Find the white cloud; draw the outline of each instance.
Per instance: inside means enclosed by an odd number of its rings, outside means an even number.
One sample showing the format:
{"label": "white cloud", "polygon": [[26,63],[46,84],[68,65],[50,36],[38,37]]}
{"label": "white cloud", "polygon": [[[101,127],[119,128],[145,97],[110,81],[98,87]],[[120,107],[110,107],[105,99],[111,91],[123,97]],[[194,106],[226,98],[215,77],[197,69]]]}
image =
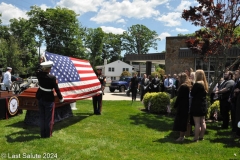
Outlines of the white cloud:
{"label": "white cloud", "polygon": [[182,12],[184,9],[189,9],[189,5],[190,6],[195,2],[191,2],[186,0],[182,0],[180,4],[176,9],[176,11]]}
{"label": "white cloud", "polygon": [[78,14],[82,14],[88,12],[97,12],[99,7],[103,4],[104,0],[61,0],[55,4],[58,6],[65,7],[69,9],[73,10]]}
{"label": "white cloud", "polygon": [[127,22],[123,19],[120,19],[115,22],[117,23],[125,23]]}
{"label": "white cloud", "polygon": [[156,20],[163,22],[164,22],[164,25],[167,26],[173,27],[174,26],[180,26],[181,24],[181,13],[179,12],[171,12],[165,15],[159,16],[161,17],[156,18]]}
{"label": "white cloud", "polygon": [[126,30],[120,29],[122,28],[117,28],[111,27],[101,26],[102,30],[107,33],[120,34],[121,34]]}
{"label": "white cloud", "polygon": [[158,10],[156,9],[155,8],[160,5],[168,2],[170,0],[160,0],[162,1],[156,0],[147,0],[149,1],[143,0],[136,0],[131,2],[128,0],[124,0],[121,2],[119,2],[114,0],[112,1],[106,1],[102,4],[101,8],[96,16],[92,17],[90,20],[97,22],[95,23],[100,23],[111,22],[115,21],[121,18],[122,17],[132,18],[141,19],[155,17],[159,15],[160,14]]}
{"label": "white cloud", "polygon": [[1,3],[0,4],[0,9],[2,16],[1,18],[3,26],[4,25],[9,24],[9,20],[15,18],[19,19],[17,18],[21,17],[27,19],[28,19],[27,15],[26,14],[27,11],[26,10],[22,10],[11,4],[8,4],[3,2]]}
{"label": "white cloud", "polygon": [[45,5],[47,4],[44,4],[40,5],[40,8],[45,11],[46,11],[47,8],[52,8],[52,7]]}
{"label": "white cloud", "polygon": [[172,35],[166,32],[162,32],[164,33],[161,33],[158,37],[162,40],[166,39],[166,37],[170,37]]}
{"label": "white cloud", "polygon": [[176,31],[179,32],[188,32],[190,30],[186,29],[176,28]]}

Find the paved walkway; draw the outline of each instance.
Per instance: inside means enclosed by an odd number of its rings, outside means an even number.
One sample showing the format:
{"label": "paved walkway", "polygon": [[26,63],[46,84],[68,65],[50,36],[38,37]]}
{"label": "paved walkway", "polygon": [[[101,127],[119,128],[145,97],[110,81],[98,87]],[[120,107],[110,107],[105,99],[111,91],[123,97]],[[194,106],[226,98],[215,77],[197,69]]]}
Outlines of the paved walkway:
{"label": "paved walkway", "polygon": [[[131,101],[132,100],[131,95],[129,96],[126,95],[126,92],[119,92],[117,89],[115,92],[111,92],[109,91],[109,87],[106,87],[104,91],[103,100],[127,100]],[[138,93],[136,100],[139,101],[140,101],[140,97]]]}

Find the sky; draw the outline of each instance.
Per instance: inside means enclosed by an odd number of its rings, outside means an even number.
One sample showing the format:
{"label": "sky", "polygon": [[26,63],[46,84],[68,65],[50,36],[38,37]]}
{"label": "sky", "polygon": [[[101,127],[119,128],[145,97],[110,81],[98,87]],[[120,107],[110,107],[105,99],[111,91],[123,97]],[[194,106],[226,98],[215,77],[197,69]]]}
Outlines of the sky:
{"label": "sky", "polygon": [[[35,5],[40,7],[44,10],[47,8],[54,8],[58,6],[63,8],[67,8],[75,11],[75,13],[79,14],[78,18],[80,23],[83,27],[92,28],[96,28],[101,27],[103,31],[107,33],[111,32],[115,34],[120,34],[124,31],[126,31],[133,25],[139,24],[145,26],[151,30],[156,31],[158,35],[161,40],[158,43],[158,50],[150,49],[149,53],[156,53],[160,52],[165,51],[166,37],[176,36],[179,34],[183,34],[194,33],[198,28],[180,17],[184,9],[189,9],[189,6],[197,6],[198,2],[195,0],[0,0],[0,12],[3,16],[1,18],[3,26],[9,24],[9,20],[13,18],[17,18],[22,17],[28,19],[26,12],[30,11],[30,7]],[[45,51],[44,45],[41,49],[41,53]]]}

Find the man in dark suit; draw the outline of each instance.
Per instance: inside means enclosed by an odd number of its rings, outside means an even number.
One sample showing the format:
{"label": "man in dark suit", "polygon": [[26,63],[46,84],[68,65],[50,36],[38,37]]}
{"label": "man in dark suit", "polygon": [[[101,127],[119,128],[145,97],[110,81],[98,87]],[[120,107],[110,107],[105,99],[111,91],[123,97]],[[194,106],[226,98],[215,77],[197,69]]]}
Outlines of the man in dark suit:
{"label": "man in dark suit", "polygon": [[134,75],[131,79],[130,83],[129,84],[129,88],[131,88],[132,94],[132,100],[136,101],[136,97],[138,88],[138,81],[137,74],[139,73],[135,72],[137,73],[134,73]]}
{"label": "man in dark suit", "polygon": [[154,78],[152,80],[152,85],[153,89],[152,87],[152,92],[159,92],[160,88],[159,90],[160,86],[160,79],[157,73]]}
{"label": "man in dark suit", "polygon": [[223,129],[227,129],[229,124],[229,112],[231,108],[231,105],[229,101],[228,101],[231,90],[235,82],[234,82],[232,78],[233,78],[233,73],[229,71],[228,71],[224,73],[224,81],[220,86],[219,90],[215,92],[215,93],[219,95],[220,107],[220,113],[223,118],[223,122],[222,127]]}

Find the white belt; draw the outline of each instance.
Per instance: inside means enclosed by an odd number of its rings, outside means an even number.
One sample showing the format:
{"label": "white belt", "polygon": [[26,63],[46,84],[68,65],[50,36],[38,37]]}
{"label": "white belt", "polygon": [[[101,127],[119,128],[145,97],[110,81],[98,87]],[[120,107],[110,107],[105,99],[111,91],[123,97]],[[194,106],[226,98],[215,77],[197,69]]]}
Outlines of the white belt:
{"label": "white belt", "polygon": [[53,91],[53,89],[46,89],[40,86],[39,87],[40,89],[44,91],[49,92]]}

